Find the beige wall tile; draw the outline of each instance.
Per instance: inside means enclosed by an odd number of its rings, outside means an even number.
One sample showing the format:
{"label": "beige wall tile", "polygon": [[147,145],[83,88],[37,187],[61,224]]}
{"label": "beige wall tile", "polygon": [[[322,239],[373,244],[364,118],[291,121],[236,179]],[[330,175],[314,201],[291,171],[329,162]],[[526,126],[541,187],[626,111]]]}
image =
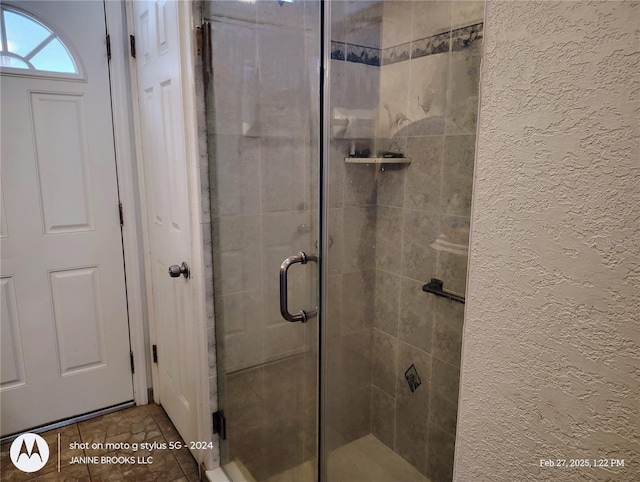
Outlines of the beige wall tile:
{"label": "beige wall tile", "polygon": [[452,4],[459,3],[456,1],[442,1],[412,2],[414,5],[411,26],[412,24],[412,40],[420,39],[450,30],[451,24],[451,14]]}
{"label": "beige wall tile", "polygon": [[378,115],[377,137],[391,137],[403,126],[408,122],[401,119],[408,119],[408,93],[410,69],[410,62],[401,62],[380,68],[380,87]]}
{"label": "beige wall tile", "polygon": [[382,2],[383,6],[382,41],[382,48],[391,47],[411,41],[411,28],[415,2],[398,0],[399,1],[388,1]]}
{"label": "beige wall tile", "polygon": [[477,42],[467,50],[450,53],[450,60],[449,83],[447,83],[446,102],[446,118],[445,133],[450,134],[475,134],[477,126],[479,80],[479,72],[481,57],[480,50],[481,46]]}
{"label": "beige wall tile", "polygon": [[484,20],[485,0],[456,0],[452,2],[452,28],[456,28],[481,22]]}
{"label": "beige wall tile", "polygon": [[343,319],[342,334],[356,332],[373,326],[374,317],[375,275],[375,270],[369,270],[343,274],[343,286],[344,290],[343,303]]}
{"label": "beige wall tile", "polygon": [[424,283],[420,281],[416,281],[406,278],[402,278],[401,287],[399,325],[399,330],[398,335],[399,339],[420,349],[428,353],[432,353],[433,316],[433,312],[435,304],[434,296],[424,292],[422,289]]}
{"label": "beige wall tile", "polygon": [[349,206],[344,208],[344,240],[343,263],[343,273],[372,269],[375,267],[375,232],[376,210],[375,206],[359,207],[353,207]]}
{"label": "beige wall tile", "polygon": [[396,374],[395,372],[397,352],[397,339],[379,330],[373,329],[372,359],[372,384],[391,396],[395,396],[396,380]]}
{"label": "beige wall tile", "polygon": [[395,428],[395,398],[373,386],[372,389],[372,407],[371,411],[372,423],[372,432],[379,440],[392,449],[394,448]]}
{"label": "beige wall tile", "polygon": [[475,152],[475,135],[461,135],[459,136],[445,136],[445,145],[442,180],[441,203],[443,212],[447,214],[469,217],[471,208],[472,189]]}
{"label": "beige wall tile", "polygon": [[427,426],[426,418],[422,415],[408,411],[404,406],[399,404],[396,408],[396,424],[395,451],[422,473],[424,473],[426,464]]}
{"label": "beige wall tile", "polygon": [[213,275],[217,293],[228,294],[258,289],[262,287],[262,279],[255,274],[256,263],[261,263],[262,256],[260,226],[260,216],[238,216],[219,218],[213,227],[214,264],[217,268]]}
{"label": "beige wall tile", "polygon": [[432,278],[435,271],[437,252],[430,246],[438,236],[439,216],[422,211],[412,210],[407,209],[404,213],[403,238],[402,249],[402,274],[407,277],[426,282]]}
{"label": "beige wall tile", "polygon": [[260,148],[258,139],[235,135],[212,134],[210,140],[211,167],[209,171],[210,181],[211,211],[214,218],[222,216],[257,214],[261,211],[260,186]]}
{"label": "beige wall tile", "polygon": [[376,272],[375,297],[374,327],[392,336],[396,337],[398,333],[398,325],[401,277],[399,275],[377,269]]}
{"label": "beige wall tile", "polygon": [[399,274],[401,271],[401,253],[403,230],[403,210],[400,208],[394,208],[382,206],[377,206],[376,221],[376,267],[379,269]]}
{"label": "beige wall tile", "polygon": [[455,444],[455,437],[430,424],[428,428],[427,454],[427,458],[425,474],[432,482],[447,482],[452,481]]}
{"label": "beige wall tile", "polygon": [[[406,114],[413,123],[426,118],[440,120],[445,116],[449,78],[449,71],[450,53],[429,55],[409,61],[410,71],[407,109]],[[443,133],[439,132],[425,132],[425,134],[432,134]]]}
{"label": "beige wall tile", "polygon": [[443,136],[429,136],[425,137],[410,137],[407,142],[407,155],[413,159],[408,167],[405,179],[404,200],[404,207],[410,209],[418,209],[433,212],[440,212],[441,173],[443,154]]}

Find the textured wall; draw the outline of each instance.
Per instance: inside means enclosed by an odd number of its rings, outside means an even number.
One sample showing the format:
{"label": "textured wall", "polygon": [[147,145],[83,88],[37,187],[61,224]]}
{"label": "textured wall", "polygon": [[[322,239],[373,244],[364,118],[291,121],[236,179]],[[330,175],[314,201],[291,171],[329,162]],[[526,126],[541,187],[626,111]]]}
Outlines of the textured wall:
{"label": "textured wall", "polygon": [[[640,481],[640,445],[638,441],[640,270],[640,157],[638,141],[640,49],[638,33],[640,10],[639,2],[516,2],[490,0],[487,4],[480,121],[473,204],[469,281],[467,295],[459,419],[454,481],[591,480]],[[626,468],[590,469],[539,467],[539,458],[624,458]]]}

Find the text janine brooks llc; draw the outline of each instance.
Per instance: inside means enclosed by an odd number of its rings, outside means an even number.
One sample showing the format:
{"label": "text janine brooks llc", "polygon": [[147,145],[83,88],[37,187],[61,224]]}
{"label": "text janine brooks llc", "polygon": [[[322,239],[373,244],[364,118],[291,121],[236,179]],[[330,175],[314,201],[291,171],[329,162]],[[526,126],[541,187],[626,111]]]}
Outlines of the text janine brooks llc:
{"label": "text janine brooks llc", "polygon": [[[112,464],[131,464],[148,465],[153,463],[153,456],[127,455],[105,455],[101,456],[75,456],[71,457],[70,464],[101,464],[105,465]],[[99,442],[91,444],[93,449],[104,448],[114,450],[120,450],[124,449],[136,451],[141,450],[147,450],[149,451],[179,448],[175,442],[169,442],[169,443],[153,441],[154,442],[128,443],[124,442],[112,443],[108,442],[104,443]],[[86,442],[71,442],[69,445],[70,449],[87,449],[90,443]]]}
{"label": "text janine brooks llc", "polygon": [[106,465],[110,464],[117,465],[130,464],[149,465],[153,463],[153,456],[80,456],[73,456],[70,461],[70,465],[77,464],[99,464]]}

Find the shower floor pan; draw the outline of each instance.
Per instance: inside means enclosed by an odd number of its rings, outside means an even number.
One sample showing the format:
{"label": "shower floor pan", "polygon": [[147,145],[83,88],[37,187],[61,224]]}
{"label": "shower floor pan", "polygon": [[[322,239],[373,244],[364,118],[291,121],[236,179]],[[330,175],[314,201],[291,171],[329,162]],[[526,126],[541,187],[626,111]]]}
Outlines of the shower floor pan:
{"label": "shower floor pan", "polygon": [[[328,459],[328,481],[333,482],[386,482],[390,481],[399,482],[431,482],[401,457],[381,442],[374,435],[369,434],[337,449],[330,453]],[[314,463],[310,461],[267,478],[265,482],[298,482],[308,480],[313,480]],[[233,482],[256,482],[247,469],[240,463],[232,462],[225,469],[232,474]]]}

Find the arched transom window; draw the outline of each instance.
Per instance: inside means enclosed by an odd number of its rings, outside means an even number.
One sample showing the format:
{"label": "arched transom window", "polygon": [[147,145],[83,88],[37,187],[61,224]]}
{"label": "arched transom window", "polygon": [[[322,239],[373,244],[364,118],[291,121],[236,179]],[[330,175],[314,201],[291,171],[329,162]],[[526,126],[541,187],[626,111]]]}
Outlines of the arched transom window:
{"label": "arched transom window", "polygon": [[51,72],[63,74],[80,74],[79,70],[76,62],[67,47],[55,33],[39,21],[24,13],[2,5],[0,9],[0,66],[1,70],[16,69],[24,69],[24,73],[43,72]]}

